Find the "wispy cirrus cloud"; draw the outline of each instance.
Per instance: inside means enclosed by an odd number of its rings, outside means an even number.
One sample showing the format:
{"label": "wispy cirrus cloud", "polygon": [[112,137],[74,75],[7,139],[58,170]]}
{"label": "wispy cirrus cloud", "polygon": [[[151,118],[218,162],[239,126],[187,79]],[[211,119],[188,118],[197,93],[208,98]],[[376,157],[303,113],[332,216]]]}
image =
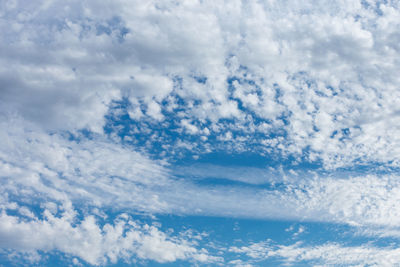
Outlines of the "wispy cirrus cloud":
{"label": "wispy cirrus cloud", "polygon": [[[176,166],[172,170],[165,161],[152,159],[125,146],[98,138],[69,140],[62,136],[54,134],[50,135],[37,128],[28,128],[29,123],[14,119],[14,126],[7,122],[0,132],[2,137],[0,153],[1,161],[2,193],[9,195],[19,197],[22,190],[28,202],[35,198],[52,199],[58,202],[72,200],[94,206],[127,208],[144,212],[215,215],[252,217],[257,218],[285,218],[346,223],[364,225],[399,226],[397,208],[399,185],[398,176],[394,174],[381,175],[377,174],[361,175],[349,174],[337,177],[310,172],[269,171],[259,168],[250,168],[242,167],[238,169],[208,165]],[[209,184],[206,179],[225,179],[225,184]]]}
{"label": "wispy cirrus cloud", "polygon": [[383,266],[394,266],[398,263],[399,259],[398,253],[400,249],[393,247],[388,247],[384,248],[365,245],[366,246],[346,246],[336,243],[330,243],[314,246],[306,246],[301,244],[301,242],[290,245],[284,245],[272,244],[268,242],[255,243],[248,246],[238,247],[232,247],[228,250],[233,253],[243,254],[250,258],[247,260],[235,260],[230,263],[236,266],[242,266],[248,263],[250,266],[271,258],[276,259],[279,263],[291,266],[301,263],[304,264],[311,264],[314,266],[338,265],[353,266],[376,265]]}

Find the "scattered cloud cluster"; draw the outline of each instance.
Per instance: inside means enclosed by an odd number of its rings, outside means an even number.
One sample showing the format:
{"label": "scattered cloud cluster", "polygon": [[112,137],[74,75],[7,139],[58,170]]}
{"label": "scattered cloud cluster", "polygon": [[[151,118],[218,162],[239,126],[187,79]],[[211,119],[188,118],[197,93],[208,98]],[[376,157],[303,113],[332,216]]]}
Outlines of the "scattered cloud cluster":
{"label": "scattered cloud cluster", "polygon": [[[233,168],[199,164],[194,166],[171,169],[165,161],[151,159],[142,153],[132,151],[131,147],[94,137],[90,140],[81,136],[76,136],[70,140],[59,134],[50,135],[25,121],[17,118],[13,119],[14,124],[9,123],[12,119],[8,118],[1,124],[0,137],[0,166],[2,183],[1,192],[10,199],[17,198],[22,202],[40,202],[49,199],[56,202],[71,201],[101,208],[111,207],[134,210],[147,213],[166,213],[235,216],[258,218],[298,219],[345,223],[363,226],[381,226],[400,227],[398,204],[400,188],[398,175],[392,174],[349,175],[341,177],[331,177],[309,172],[290,173],[282,170],[274,172],[258,168],[239,168],[237,172]],[[224,185],[200,183],[210,178],[229,181]]]}
{"label": "scattered cloud cluster", "polygon": [[[165,149],[185,144],[187,149],[195,149],[190,143],[190,138],[196,137],[196,143],[202,144],[197,151],[206,151],[216,146],[213,142],[231,143],[231,150],[256,150],[279,155],[293,155],[301,160],[322,161],[326,169],[354,164],[376,162],[398,166],[397,156],[399,152],[398,131],[399,81],[397,73],[399,66],[399,7],[396,2],[364,1],[321,1],[300,5],[295,1],[234,1],[215,3],[211,1],[168,1],[161,3],[154,1],[106,1],[100,4],[95,1],[37,1],[31,2],[10,0],[2,2],[0,23],[2,44],[1,51],[2,112],[16,112],[50,130],[58,129],[75,130],[84,128],[101,133],[114,102],[127,101],[125,112],[133,122],[127,136],[135,135],[135,125],[147,126],[153,138],[167,143]],[[177,130],[180,136],[170,144],[171,136],[153,125],[163,122]]]}
{"label": "scattered cloud cluster", "polygon": [[[18,251],[34,261],[40,257],[37,251],[60,251],[96,265],[119,261],[152,260],[160,262],[187,260],[208,263],[221,262],[188,238],[170,235],[153,226],[135,221],[125,215],[104,224],[97,222],[104,209],[126,210],[150,214],[208,215],[343,223],[360,227],[360,234],[398,237],[400,226],[400,181],[398,173],[400,146],[400,96],[398,71],[400,67],[400,4],[395,1],[291,1],[191,1],[115,1],[4,0],[0,4],[0,248]],[[285,262],[311,261],[321,264],[368,264],[389,265],[397,261],[396,248],[344,247],[334,243],[313,247],[300,245],[280,246],[265,242],[241,247],[231,247],[230,252],[245,254],[256,260],[273,257],[283,258]],[[225,153],[251,152],[265,158],[264,168],[220,166],[200,163],[190,166],[171,166],[175,160],[187,152],[196,159],[199,155],[218,151]],[[291,167],[314,162],[328,172],[296,171],[268,165],[271,160]],[[362,171],[344,175],[324,175],[343,167]],[[361,170],[365,166],[388,171],[383,174],[367,174]],[[225,180],[225,184],[209,184],[206,179]],[[299,228],[295,234],[300,236],[303,231]]]}
{"label": "scattered cloud cluster", "polygon": [[[36,251],[47,252],[59,251],[73,257],[77,257],[86,262],[93,265],[103,265],[120,261],[135,262],[142,260],[153,260],[160,263],[171,262],[178,260],[186,260],[206,263],[219,262],[221,258],[209,255],[208,250],[195,248],[198,244],[196,239],[191,240],[187,237],[177,235],[173,236],[160,230],[156,226],[152,226],[132,220],[127,214],[121,214],[112,222],[101,226],[93,215],[88,215],[81,219],[77,218],[77,213],[69,203],[59,208],[61,215],[57,215],[49,209],[44,210],[42,219],[25,214],[22,208],[15,204],[13,208],[17,209],[19,214],[14,216],[6,214],[3,210],[0,216],[0,236],[2,247],[30,255],[35,255]],[[36,262],[41,260],[40,256],[36,257],[27,257],[23,255],[26,260]]]}

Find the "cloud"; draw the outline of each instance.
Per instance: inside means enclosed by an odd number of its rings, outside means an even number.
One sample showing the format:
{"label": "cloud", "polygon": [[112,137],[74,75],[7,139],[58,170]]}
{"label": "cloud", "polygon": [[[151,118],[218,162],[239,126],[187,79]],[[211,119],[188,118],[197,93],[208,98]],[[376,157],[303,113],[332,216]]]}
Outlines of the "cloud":
{"label": "cloud", "polygon": [[[285,170],[267,170],[251,167],[232,168],[215,165],[170,166],[164,160],[154,160],[143,154],[132,150],[132,146],[126,146],[107,140],[100,136],[95,136],[91,139],[78,135],[73,138],[56,134],[51,135],[21,119],[15,117],[2,120],[0,134],[0,163],[2,184],[1,193],[10,198],[16,197],[21,201],[27,203],[34,201],[38,203],[48,198],[58,203],[67,200],[89,206],[96,206],[102,208],[112,207],[148,213],[163,213],[230,216],[241,217],[286,219],[333,222],[364,226],[400,227],[397,204],[400,187],[397,174],[364,174],[338,173],[334,174],[303,171],[292,172]],[[222,179],[225,184],[210,184],[207,179]],[[26,210],[23,215],[30,217],[30,213]]]}
{"label": "cloud", "polygon": [[[22,1],[8,1],[3,4],[0,23],[2,43],[0,80],[2,85],[1,112],[15,112],[49,130],[77,130],[84,128],[101,133],[105,124],[105,118],[114,102],[126,99],[129,103],[127,110],[136,124],[146,123],[146,119],[188,121],[175,127],[188,130],[191,135],[204,135],[198,151],[218,148],[211,139],[204,138],[205,128],[213,137],[232,133],[231,148],[236,151],[248,150],[285,156],[292,155],[300,160],[321,161],[327,169],[355,164],[375,162],[397,166],[397,155],[400,146],[397,141],[398,87],[398,28],[399,8],[396,3],[323,1],[318,3],[300,5],[294,1],[279,2],[235,1],[217,4],[209,1],[159,2],[144,2],[107,1],[101,4],[94,1],[79,2],[37,1],[27,4]],[[159,137],[168,144],[171,135]],[[183,134],[178,137],[182,143],[189,138]],[[142,103],[139,110],[136,103]]]}
{"label": "cloud", "polygon": [[2,122],[0,158],[0,164],[2,183],[1,191],[5,194],[11,194],[21,198],[21,190],[25,193],[24,198],[39,198],[43,196],[58,201],[62,201],[66,199],[72,199],[76,201],[87,201],[91,205],[113,205],[118,203],[124,206],[129,205],[134,208],[150,212],[163,210],[166,204],[159,200],[156,194],[143,195],[143,190],[151,186],[164,187],[168,181],[168,172],[164,160],[154,161],[145,156],[126,147],[107,141],[100,136],[91,141],[83,136],[74,136],[75,140],[68,140],[68,136],[64,136],[56,134],[50,135],[22,120],[15,118],[14,120]]}
{"label": "cloud", "polygon": [[244,254],[250,258],[249,263],[260,262],[269,259],[275,259],[290,266],[296,263],[302,263],[313,264],[313,266],[339,265],[352,266],[379,265],[380,266],[392,266],[398,263],[399,259],[399,249],[391,247],[375,247],[366,245],[362,246],[343,246],[337,243],[330,243],[314,246],[304,246],[299,242],[292,245],[280,245],[272,244],[268,241],[253,244],[248,246],[238,247],[231,247],[228,251],[239,254]]}
{"label": "cloud", "polygon": [[[82,209],[97,208],[100,215],[109,207],[153,214],[187,214],[330,222],[357,225],[367,235],[398,236],[399,219],[398,198],[400,188],[396,169],[399,165],[399,77],[400,5],[396,2],[362,1],[315,1],[300,4],[296,1],[232,1],[226,3],[211,1],[103,1],[6,1],[0,3],[0,188],[1,221],[16,237],[15,249],[23,248],[34,262],[38,255],[28,251],[58,249],[97,264],[134,254],[141,259],[152,259],[160,262],[208,256],[179,239],[174,240],[156,228],[134,228],[127,218],[101,227],[90,213],[76,223],[64,216],[52,215],[63,202]],[[243,167],[222,167],[216,162],[208,165],[174,166],[174,162],[188,155],[195,159],[210,152],[236,153],[249,152],[265,158],[265,165],[283,164],[282,171]],[[138,245],[113,251],[103,244],[120,228],[138,237]],[[80,250],[68,250],[64,243],[56,243],[54,231],[62,228],[72,235],[61,236],[65,242],[86,242],[94,247],[93,254],[82,255]],[[49,243],[40,243],[35,247],[27,238],[35,233],[49,237]],[[309,163],[322,167],[314,172],[290,172],[291,167],[297,170]],[[28,205],[45,205],[48,212],[43,219]],[[338,172],[340,168],[349,168],[360,172],[348,174]],[[226,185],[206,183],[209,178],[222,180]],[[329,251],[338,245],[330,244],[318,249]],[[362,252],[379,253],[372,248],[360,247]],[[303,249],[293,257],[308,258]],[[373,169],[376,173],[367,174],[362,167]],[[287,247],[293,253],[298,247]]]}
{"label": "cloud", "polygon": [[96,217],[92,215],[87,215],[80,219],[76,218],[77,211],[70,205],[64,208],[60,207],[62,215],[56,215],[46,208],[43,212],[43,218],[36,217],[28,220],[15,216],[9,215],[3,210],[0,216],[0,226],[1,247],[15,252],[22,253],[22,257],[30,261],[39,261],[38,257],[31,259],[26,257],[38,251],[44,252],[59,251],[69,256],[75,256],[93,265],[104,265],[108,263],[115,263],[121,260],[127,262],[142,260],[152,260],[160,263],[173,262],[177,260],[184,260],[208,263],[221,261],[221,258],[209,255],[206,249],[197,249],[194,242],[183,236],[171,236],[156,227],[133,220],[126,214],[121,214],[112,222],[101,225],[96,221]]}

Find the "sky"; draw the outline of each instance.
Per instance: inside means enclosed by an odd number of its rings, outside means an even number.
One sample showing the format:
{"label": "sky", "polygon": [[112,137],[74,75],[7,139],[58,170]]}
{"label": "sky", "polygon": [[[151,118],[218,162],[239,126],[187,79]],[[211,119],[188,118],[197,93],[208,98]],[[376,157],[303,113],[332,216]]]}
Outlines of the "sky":
{"label": "sky", "polygon": [[136,0],[0,0],[0,266],[386,266],[400,264],[400,11],[400,2],[388,0],[280,0],[231,0],[227,1],[191,0],[140,1]]}

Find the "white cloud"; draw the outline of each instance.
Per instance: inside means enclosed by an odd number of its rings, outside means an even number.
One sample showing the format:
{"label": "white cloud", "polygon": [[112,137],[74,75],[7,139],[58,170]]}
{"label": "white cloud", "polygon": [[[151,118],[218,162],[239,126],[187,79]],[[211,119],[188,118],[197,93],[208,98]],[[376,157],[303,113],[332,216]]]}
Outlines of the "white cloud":
{"label": "white cloud", "polygon": [[299,242],[292,245],[277,245],[270,242],[262,242],[258,243],[254,243],[248,246],[238,247],[231,247],[228,251],[239,254],[244,254],[251,258],[250,262],[256,262],[271,259],[279,260],[291,266],[292,264],[306,262],[315,266],[334,266],[338,265],[353,266],[363,266],[367,265],[380,266],[393,266],[399,262],[399,249],[391,247],[377,247],[365,245],[363,246],[345,246],[335,243],[327,243],[322,245],[312,246],[304,246]]}
{"label": "white cloud", "polygon": [[24,189],[27,197],[34,197],[39,193],[56,200],[62,200],[66,198],[89,201],[93,205],[127,205],[148,211],[163,210],[166,204],[158,200],[156,193],[145,196],[141,193],[150,185],[163,186],[167,181],[167,172],[162,161],[155,162],[136,152],[118,145],[97,139],[96,140],[68,141],[62,137],[55,135],[51,136],[39,131],[27,133],[28,129],[20,125],[12,128],[3,126],[1,133],[2,137],[2,147],[0,155],[1,175],[3,182],[2,191],[19,195],[18,191]]}
{"label": "white cloud", "polygon": [[[239,150],[253,142],[250,133],[286,133],[284,140],[261,136],[255,141],[262,150],[301,156],[304,149],[310,148],[309,160],[322,160],[327,168],[351,165],[355,162],[375,162],[396,165],[399,150],[397,116],[400,96],[397,89],[400,83],[397,73],[399,66],[399,6],[395,3],[350,3],[339,1],[313,1],[309,4],[292,1],[270,1],[261,3],[256,1],[232,1],[228,3],[215,3],[211,1],[158,2],[126,1],[85,2],[35,1],[28,4],[22,1],[7,1],[2,5],[0,22],[2,45],[0,76],[2,86],[1,113],[13,111],[49,130],[59,129],[74,130],[86,128],[100,133],[111,102],[126,97],[133,104],[143,100],[143,111],[132,109],[132,118],[142,121],[147,116],[158,120],[169,119],[162,114],[177,107],[184,110],[179,114],[191,121],[198,121],[198,126],[227,132],[234,130],[241,132],[232,142],[232,148]],[[269,124],[268,131],[249,126],[259,119]],[[221,128],[221,119],[233,119],[233,124]],[[233,77],[237,79],[230,89],[226,81]],[[178,104],[177,97],[182,98],[186,104]],[[160,105],[167,98],[172,101]]]}
{"label": "white cloud", "polygon": [[[153,160],[142,150],[110,141],[103,134],[107,114],[114,121],[122,112],[114,109],[114,101],[128,100],[126,109],[138,134],[150,134],[144,148],[151,148],[156,139],[162,146],[161,157],[171,150],[175,157],[183,150],[205,153],[215,150],[234,152],[251,151],[285,160],[291,155],[300,161],[321,161],[326,169],[359,165],[399,166],[400,140],[399,124],[400,84],[399,75],[400,8],[397,2],[317,1],[302,3],[295,1],[232,1],[226,3],[211,1],[130,1],[14,1],[0,2],[0,146],[1,208],[18,212],[21,218],[2,213],[2,223],[15,222],[15,231],[51,231],[63,224],[72,232],[85,230],[86,225],[95,228],[87,242],[101,247],[104,230],[88,217],[77,226],[52,218],[60,225],[42,221],[23,221],[36,216],[24,204],[45,199],[54,204],[42,204],[55,213],[59,202],[85,203],[99,208],[112,206],[147,212],[297,219],[346,223],[366,227],[384,227],[382,235],[395,235],[400,223],[398,174],[363,175],[335,178],[298,173],[296,178],[250,168],[211,167],[214,176],[249,184],[255,187],[217,186],[201,186],[173,176],[181,173],[201,179],[209,176],[196,170],[171,170],[166,162]],[[162,240],[159,251],[156,246],[144,245],[134,250],[137,255],[164,261],[187,257],[192,248],[164,241],[162,233],[149,231],[140,242],[151,245],[153,239]],[[87,262],[101,262],[106,256],[111,261],[115,255],[102,256],[106,250],[96,247]],[[39,249],[61,248],[62,244],[40,244]],[[164,130],[170,126],[177,140],[173,142]],[[124,140],[135,141],[134,131],[129,129]],[[87,128],[94,136],[90,139],[78,133]],[[17,196],[21,203],[9,202],[7,196]],[[265,189],[259,185],[271,183],[271,188]],[[67,140],[71,132],[77,140]],[[117,126],[109,136],[116,136]],[[22,238],[21,245],[29,247]],[[192,254],[201,259],[203,254]],[[79,250],[70,253],[79,256]]]}
{"label": "white cloud", "polygon": [[310,181],[303,183],[299,187],[293,186],[293,198],[299,210],[309,211],[310,216],[316,218],[320,215],[322,220],[325,217],[337,222],[342,222],[357,225],[378,225],[398,227],[400,222],[397,218],[399,213],[397,206],[398,200],[398,193],[400,189],[398,181],[398,176],[392,175],[379,176],[367,175],[368,176],[352,177],[344,179],[319,177]]}
{"label": "white cloud", "polygon": [[[133,220],[126,214],[122,214],[112,222],[100,225],[92,215],[88,215],[81,219],[75,217],[76,212],[71,206],[64,210],[61,215],[52,214],[48,209],[44,210],[42,220],[36,217],[29,220],[24,220],[17,216],[8,215],[3,209],[0,216],[0,231],[1,247],[19,253],[25,258],[24,253],[28,253],[28,256],[38,251],[49,252],[56,250],[71,256],[75,256],[93,265],[104,265],[108,263],[115,263],[120,260],[128,262],[139,260],[152,260],[162,263],[184,260],[208,263],[221,261],[221,258],[209,255],[205,249],[197,249],[192,241],[184,237],[176,236],[170,236],[154,226],[150,226]],[[40,260],[35,256],[35,261]]]}
{"label": "white cloud", "polygon": [[[362,226],[400,227],[398,204],[400,187],[397,174],[379,175],[360,175],[340,174],[329,176],[307,172],[299,172],[292,174],[284,170],[268,171],[256,168],[234,168],[209,165],[181,166],[170,167],[166,162],[154,160],[127,147],[103,139],[99,136],[90,140],[82,136],[74,141],[57,134],[50,135],[24,121],[15,117],[6,119],[1,123],[0,138],[0,163],[2,184],[1,191],[5,196],[17,196],[22,202],[41,201],[45,199],[57,202],[68,200],[78,203],[83,202],[90,206],[124,208],[143,212],[233,216],[258,218],[297,219],[345,223]],[[200,185],[193,183],[194,179],[199,181],[207,178],[237,181],[242,184],[220,186],[209,184]],[[13,204],[3,200],[2,206],[9,209]],[[27,210],[23,216],[33,217]],[[56,210],[50,205],[48,209]]]}

